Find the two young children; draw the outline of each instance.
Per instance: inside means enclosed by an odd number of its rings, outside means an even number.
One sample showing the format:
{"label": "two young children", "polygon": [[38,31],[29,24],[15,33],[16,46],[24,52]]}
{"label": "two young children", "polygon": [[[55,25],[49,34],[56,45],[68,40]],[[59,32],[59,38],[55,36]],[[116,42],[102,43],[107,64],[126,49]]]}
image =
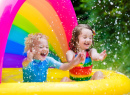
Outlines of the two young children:
{"label": "two young children", "polygon": [[57,68],[58,69],[64,70],[68,70],[72,68],[84,60],[84,54],[82,52],[78,54],[79,55],[75,58],[73,58],[71,62],[64,64],[59,62],[52,58],[47,56],[49,52],[49,50],[47,38],[46,36],[40,33],[36,33],[38,34],[29,34],[25,41],[25,51],[27,51],[27,58],[25,59],[24,60],[22,64],[23,66],[23,81],[26,82],[45,82],[47,77],[47,71],[50,66],[53,67]]}
{"label": "two young children", "polygon": [[64,63],[59,62],[52,58],[47,56],[49,52],[49,50],[47,38],[46,36],[40,33],[34,34],[29,34],[25,41],[25,50],[27,53],[27,58],[25,59],[24,60],[22,64],[23,64],[23,78],[24,82],[42,82],[46,81],[47,75],[47,71],[50,66],[52,66],[58,69],[65,70],[70,70],[70,79],[66,77],[61,80],[62,81],[73,81],[71,80],[80,81],[86,81],[92,79],[102,79],[103,77],[103,73],[100,71],[95,72],[93,76],[92,75],[92,60],[96,60],[94,61],[100,60],[104,60],[107,55],[105,49],[101,54],[97,53],[96,49],[92,48],[90,48],[93,42],[93,36],[94,32],[90,26],[85,24],[78,24],[74,29],[72,35],[72,37],[69,44],[71,50],[67,51],[67,59],[68,63],[62,64]]}

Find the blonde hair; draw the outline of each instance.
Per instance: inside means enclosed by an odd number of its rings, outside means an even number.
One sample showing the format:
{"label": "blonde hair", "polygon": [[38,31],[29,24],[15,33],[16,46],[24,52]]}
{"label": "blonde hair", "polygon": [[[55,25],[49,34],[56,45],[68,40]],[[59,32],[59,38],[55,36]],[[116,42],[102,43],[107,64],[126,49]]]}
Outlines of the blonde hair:
{"label": "blonde hair", "polygon": [[33,34],[34,33],[30,34],[29,33],[28,37],[25,38],[25,45],[24,52],[26,52],[33,47],[34,47],[35,43],[37,43],[38,40],[39,42],[41,38],[45,38],[44,39],[48,40],[48,37],[46,36],[41,33],[37,33]]}

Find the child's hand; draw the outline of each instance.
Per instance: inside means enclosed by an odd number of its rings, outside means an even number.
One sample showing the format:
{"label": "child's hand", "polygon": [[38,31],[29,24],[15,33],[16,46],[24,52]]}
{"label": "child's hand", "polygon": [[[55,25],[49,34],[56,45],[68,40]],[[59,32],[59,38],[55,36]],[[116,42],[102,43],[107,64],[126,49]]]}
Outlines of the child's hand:
{"label": "child's hand", "polygon": [[28,50],[27,53],[27,58],[24,59],[22,63],[22,64],[24,67],[28,66],[28,65],[33,59],[35,51],[33,50],[34,51]]}
{"label": "child's hand", "polygon": [[83,51],[79,53],[76,57],[74,55],[71,62],[73,65],[74,66],[75,66],[79,64],[85,60],[85,55]]}
{"label": "child's hand", "polygon": [[102,61],[104,60],[107,55],[106,52],[106,50],[105,50],[99,54],[99,58],[98,59]]}
{"label": "child's hand", "polygon": [[33,55],[34,57],[35,50],[30,51],[32,50],[28,50],[27,53],[27,59],[30,61],[34,60],[33,59]]}

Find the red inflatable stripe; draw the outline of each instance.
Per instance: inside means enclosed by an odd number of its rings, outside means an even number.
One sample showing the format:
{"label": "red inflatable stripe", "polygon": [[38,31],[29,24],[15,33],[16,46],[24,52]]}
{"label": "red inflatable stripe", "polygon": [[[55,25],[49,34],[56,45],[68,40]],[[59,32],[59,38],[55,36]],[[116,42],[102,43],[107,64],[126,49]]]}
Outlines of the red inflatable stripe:
{"label": "red inflatable stripe", "polygon": [[75,67],[70,70],[70,73],[76,75],[87,75],[91,74],[92,70],[92,66],[94,65],[92,65],[88,67]]}

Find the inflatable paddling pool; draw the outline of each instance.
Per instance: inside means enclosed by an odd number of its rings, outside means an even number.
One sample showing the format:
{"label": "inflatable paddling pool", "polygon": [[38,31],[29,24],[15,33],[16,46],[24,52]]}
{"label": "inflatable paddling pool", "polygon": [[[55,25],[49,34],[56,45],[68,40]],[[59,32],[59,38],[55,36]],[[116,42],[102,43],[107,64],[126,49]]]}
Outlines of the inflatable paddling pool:
{"label": "inflatable paddling pool", "polygon": [[[7,75],[2,77],[2,82],[0,85],[0,95],[38,95],[51,95],[49,94],[58,95],[77,95],[81,94],[86,95],[129,95],[130,89],[130,79],[124,75],[122,74],[116,73],[115,71],[105,70],[101,70],[105,76],[104,79],[100,80],[94,80],[75,82],[59,82],[62,78],[66,76],[69,77],[69,71],[64,71],[50,68],[48,71],[48,75],[47,80],[49,82],[39,83],[22,83],[22,69],[20,68],[4,68],[3,71],[3,75]],[[95,69],[94,68],[93,73],[96,71],[100,71]]]}
{"label": "inflatable paddling pool", "polygon": [[[63,71],[55,69],[49,69],[48,72],[47,82],[41,83],[23,83],[22,76],[22,61],[26,56],[27,55],[23,53],[24,51],[24,39],[28,34],[33,33],[40,32],[48,36],[49,38],[49,52],[50,50],[49,56],[50,56],[58,60],[60,59],[62,62],[66,62],[65,56],[68,49],[68,41],[70,40],[71,36],[72,29],[78,24],[77,22],[75,13],[72,5],[70,0],[0,0],[0,95],[80,95],[128,95],[130,91],[130,79],[125,76],[126,75],[120,74],[119,74],[113,71],[101,70],[104,74],[105,78],[101,80],[95,80],[75,82],[59,82],[63,77],[68,76],[69,78],[69,72],[67,71]],[[93,70],[93,74],[96,71],[98,70]]]}

